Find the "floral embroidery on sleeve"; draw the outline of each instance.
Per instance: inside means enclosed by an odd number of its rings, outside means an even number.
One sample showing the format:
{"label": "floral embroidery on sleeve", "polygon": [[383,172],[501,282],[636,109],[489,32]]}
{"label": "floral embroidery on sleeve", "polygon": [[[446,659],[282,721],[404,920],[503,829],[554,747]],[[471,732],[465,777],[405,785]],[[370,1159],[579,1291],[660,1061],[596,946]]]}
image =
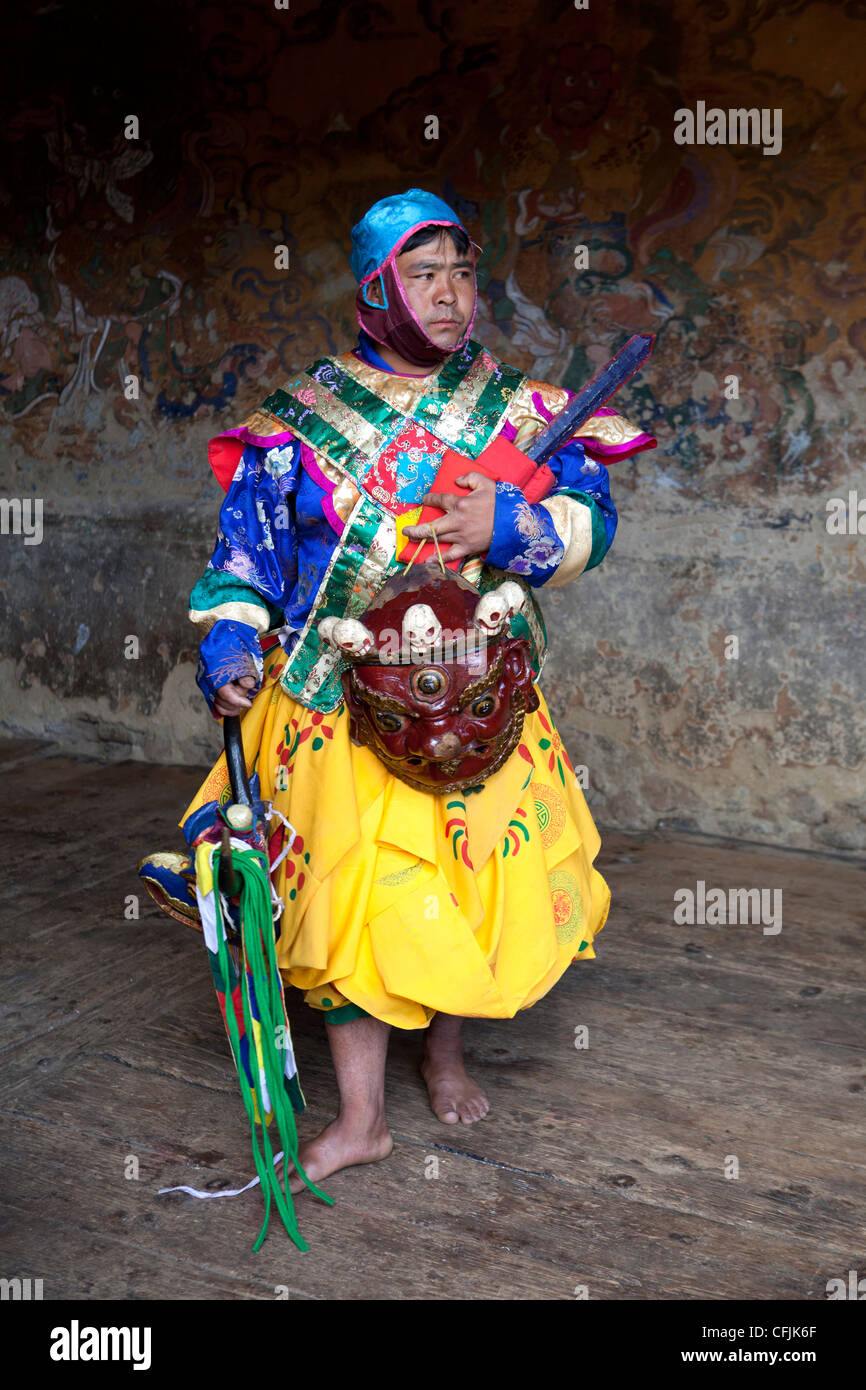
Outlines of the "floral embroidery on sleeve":
{"label": "floral embroidery on sleeve", "polygon": [[548,571],[556,568],[563,558],[564,547],[557,534],[551,516],[542,506],[529,504],[519,488],[512,483],[496,482],[496,496],[493,537],[487,558],[490,564],[523,576],[531,583],[543,583]]}
{"label": "floral embroidery on sleeve", "polygon": [[251,694],[260,685],[263,673],[263,658],[257,632],[252,626],[235,620],[219,619],[201,642],[196,681],[212,711],[217,692],[224,684],[251,675],[257,683]]}
{"label": "floral embroidery on sleeve", "polygon": [[[493,536],[487,559],[494,566],[523,576],[532,587],[540,587],[549,579],[564,559],[566,551],[565,543],[557,531],[550,511],[540,503],[530,504],[514,484],[497,481]],[[607,469],[588,456],[579,440],[572,440],[547,462],[557,480],[549,496],[564,495],[575,499],[576,504],[589,508],[592,530],[592,547],[585,568],[589,569],[600,563],[612,543],[617,523],[617,513],[611,497]]]}

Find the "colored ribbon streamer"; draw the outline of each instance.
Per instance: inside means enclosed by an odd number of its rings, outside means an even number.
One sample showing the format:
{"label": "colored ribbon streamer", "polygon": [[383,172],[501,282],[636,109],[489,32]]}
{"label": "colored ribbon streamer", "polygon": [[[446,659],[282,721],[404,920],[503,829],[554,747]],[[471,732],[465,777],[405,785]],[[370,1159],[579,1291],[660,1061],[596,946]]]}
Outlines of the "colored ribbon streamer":
{"label": "colored ribbon streamer", "polygon": [[[250,1190],[261,1182],[258,1175],[242,1188],[215,1192],[203,1191],[184,1185],[157,1190],[159,1195],[176,1192],[181,1192],[197,1199],[207,1199],[236,1197]],[[281,1149],[274,1157],[274,1167],[284,1157]]]}
{"label": "colored ribbon streamer", "polygon": [[[238,1026],[231,998],[227,943],[218,893],[216,897],[219,963],[223,981],[228,990],[226,1015],[244,1103],[250,1121],[254,1160],[266,1202],[264,1220],[253,1250],[257,1252],[265,1239],[273,1197],[286,1230],[301,1251],[310,1249],[298,1228],[289,1187],[288,1159],[309,1189],[333,1206],[333,1201],[308,1178],[298,1158],[298,1139],[294,1113],[283,1088],[283,1066],[276,1043],[276,1026],[287,1027],[282,1002],[282,989],[276,960],[267,871],[263,858],[257,850],[234,851],[232,855],[235,872],[241,877],[240,914],[242,945],[243,985],[242,996],[245,1031],[255,1042],[258,1066],[251,1066],[258,1112],[262,1119],[260,1148],[254,1105],[243,1080],[243,1067]],[[283,1187],[279,1184],[266,1116],[272,1110],[283,1146]],[[219,881],[219,846],[214,846],[212,864],[215,883]],[[258,1034],[253,1027],[251,982],[259,1017]]]}
{"label": "colored ribbon streamer", "polygon": [[[289,1038],[282,984],[276,960],[269,877],[265,855],[232,837],[232,865],[241,882],[237,908],[240,936],[240,957],[236,974],[223,919],[228,914],[218,889],[220,846],[203,843],[197,851],[197,892],[214,981],[224,1007],[226,1028],[250,1125],[254,1163],[259,1176],[239,1192],[261,1183],[265,1206],[264,1221],[252,1250],[258,1251],[265,1239],[273,1200],[291,1240],[304,1252],[310,1248],[299,1232],[289,1185],[289,1160],[306,1186],[331,1206],[334,1201],[307,1176],[298,1158],[298,1136],[289,1088],[297,1086],[297,1076],[287,1074],[289,1052],[282,1053],[277,1041],[278,1027]],[[282,1147],[275,1157],[268,1127],[275,1120]],[[202,1194],[187,1187],[179,1188],[197,1197],[239,1194]],[[275,1169],[282,1159],[283,1186]]]}

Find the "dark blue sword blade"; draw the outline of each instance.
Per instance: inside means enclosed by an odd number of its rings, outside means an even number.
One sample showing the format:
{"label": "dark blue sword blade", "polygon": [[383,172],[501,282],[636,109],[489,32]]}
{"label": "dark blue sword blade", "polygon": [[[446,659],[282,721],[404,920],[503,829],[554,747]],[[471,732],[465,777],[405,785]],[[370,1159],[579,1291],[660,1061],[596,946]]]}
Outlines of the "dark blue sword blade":
{"label": "dark blue sword blade", "polygon": [[633,335],[620,350],[551,422],[533,440],[530,446],[522,451],[537,463],[542,464],[555,454],[574,434],[577,429],[615,393],[646,361],[654,347],[655,335]]}

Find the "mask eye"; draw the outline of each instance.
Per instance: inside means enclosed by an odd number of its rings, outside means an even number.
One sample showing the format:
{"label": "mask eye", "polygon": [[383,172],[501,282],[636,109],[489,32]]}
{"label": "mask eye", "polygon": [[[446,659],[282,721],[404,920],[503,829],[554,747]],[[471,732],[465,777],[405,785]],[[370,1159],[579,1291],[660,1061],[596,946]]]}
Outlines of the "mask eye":
{"label": "mask eye", "polygon": [[376,711],[375,716],[375,720],[377,725],[382,731],[391,733],[400,731],[404,727],[406,720],[404,716],[395,713],[380,711]]}
{"label": "mask eye", "polygon": [[448,688],[449,680],[445,672],[435,667],[424,667],[412,674],[410,682],[410,687],[414,695],[421,700],[433,700],[442,695]]}
{"label": "mask eye", "polygon": [[470,707],[471,714],[479,718],[488,716],[496,709],[497,702],[494,696],[488,694],[480,697],[473,701]]}

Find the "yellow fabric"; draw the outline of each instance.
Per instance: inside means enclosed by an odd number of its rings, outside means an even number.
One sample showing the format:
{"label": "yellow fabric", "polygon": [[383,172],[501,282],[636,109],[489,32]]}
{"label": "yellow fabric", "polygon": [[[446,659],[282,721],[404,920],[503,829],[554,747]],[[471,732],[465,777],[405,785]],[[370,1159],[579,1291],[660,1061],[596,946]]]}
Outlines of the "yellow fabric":
{"label": "yellow fabric", "polygon": [[[283,652],[265,659],[265,683],[241,723],[248,769],[259,771],[262,798],[271,800],[297,831],[293,848],[276,872],[275,887],[285,905],[276,955],[284,981],[304,991],[307,1003],[321,1010],[351,1002],[393,1026],[406,1029],[426,1028],[436,1011],[467,1017],[510,1018],[545,995],[573,961],[594,958],[593,940],[607,918],[611,893],[593,864],[601,841],[542,695],[539,711],[526,717],[521,745],[480,791],[438,797],[414,790],[391,775],[370,750],[351,744],[345,705],[327,716],[296,703],[276,681],[285,659]],[[221,757],[182,818],[209,801],[229,799],[225,759]]]}

